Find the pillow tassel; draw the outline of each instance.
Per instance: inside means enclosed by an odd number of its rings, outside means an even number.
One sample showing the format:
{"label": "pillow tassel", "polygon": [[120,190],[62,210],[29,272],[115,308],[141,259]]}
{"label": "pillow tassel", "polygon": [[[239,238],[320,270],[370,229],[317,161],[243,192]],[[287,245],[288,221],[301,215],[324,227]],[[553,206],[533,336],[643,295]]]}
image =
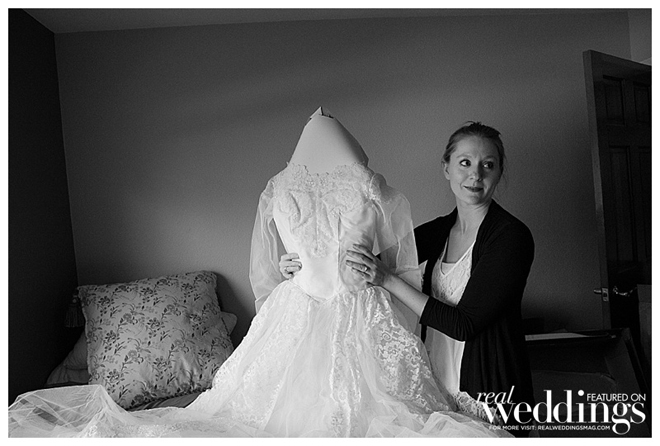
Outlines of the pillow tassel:
{"label": "pillow tassel", "polygon": [[67,309],[65,320],[65,327],[68,327],[72,328],[77,327],[81,327],[85,325],[85,319],[80,302],[80,300],[78,297],[78,292],[76,291],[73,296],[71,300]]}

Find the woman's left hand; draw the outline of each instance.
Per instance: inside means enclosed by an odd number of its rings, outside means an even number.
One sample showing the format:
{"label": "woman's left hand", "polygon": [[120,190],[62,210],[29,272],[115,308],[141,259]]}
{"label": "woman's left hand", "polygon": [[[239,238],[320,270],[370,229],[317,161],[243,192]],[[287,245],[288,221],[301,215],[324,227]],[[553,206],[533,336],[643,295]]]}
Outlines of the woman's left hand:
{"label": "woman's left hand", "polygon": [[374,255],[365,247],[361,245],[353,245],[353,250],[347,250],[347,254],[352,260],[347,259],[346,263],[354,273],[361,276],[370,284],[374,286],[382,286],[388,276],[392,274],[388,267]]}

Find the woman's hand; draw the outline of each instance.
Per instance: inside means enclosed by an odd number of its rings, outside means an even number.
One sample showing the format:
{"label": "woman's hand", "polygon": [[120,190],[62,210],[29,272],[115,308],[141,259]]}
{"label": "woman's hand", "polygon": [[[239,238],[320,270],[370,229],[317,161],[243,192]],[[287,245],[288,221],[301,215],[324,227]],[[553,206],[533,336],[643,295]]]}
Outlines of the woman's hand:
{"label": "woman's hand", "polygon": [[414,312],[417,316],[421,316],[429,297],[419,291],[392,272],[384,263],[370,252],[366,247],[359,245],[354,245],[352,250],[347,250],[347,254],[352,260],[347,259],[346,263],[354,273],[359,275],[365,279],[368,283],[374,286],[380,286],[386,290]]}
{"label": "woman's hand", "polygon": [[347,259],[346,263],[354,273],[361,276],[370,284],[374,286],[382,286],[384,283],[392,274],[388,267],[365,247],[361,245],[353,245],[353,250],[347,250],[347,254],[352,260]]}
{"label": "woman's hand", "polygon": [[288,253],[281,256],[279,268],[283,276],[287,279],[291,279],[302,267],[301,261],[295,261],[295,259],[299,259],[298,253]]}

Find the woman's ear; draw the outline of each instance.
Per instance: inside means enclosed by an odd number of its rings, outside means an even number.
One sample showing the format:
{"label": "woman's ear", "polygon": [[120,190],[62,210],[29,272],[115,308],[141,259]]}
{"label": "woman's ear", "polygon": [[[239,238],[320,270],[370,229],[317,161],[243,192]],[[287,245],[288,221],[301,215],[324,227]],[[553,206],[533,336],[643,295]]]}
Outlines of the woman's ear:
{"label": "woman's ear", "polygon": [[448,164],[447,162],[443,160],[441,163],[443,172],[446,179],[449,180]]}

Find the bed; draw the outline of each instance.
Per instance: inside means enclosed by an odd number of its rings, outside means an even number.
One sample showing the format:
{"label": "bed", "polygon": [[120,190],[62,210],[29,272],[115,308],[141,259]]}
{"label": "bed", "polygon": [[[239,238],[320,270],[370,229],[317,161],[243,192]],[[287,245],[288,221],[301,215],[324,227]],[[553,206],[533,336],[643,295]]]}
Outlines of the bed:
{"label": "bed", "polygon": [[188,273],[144,279],[126,283],[81,286],[77,289],[85,326],[81,336],[67,356],[52,372],[46,382],[46,388],[95,384],[102,385],[117,404],[129,411],[161,407],[186,407],[202,392],[211,387],[213,375],[234,350],[229,336],[237,322],[236,315],[222,311],[216,292],[216,275],[206,270]]}

